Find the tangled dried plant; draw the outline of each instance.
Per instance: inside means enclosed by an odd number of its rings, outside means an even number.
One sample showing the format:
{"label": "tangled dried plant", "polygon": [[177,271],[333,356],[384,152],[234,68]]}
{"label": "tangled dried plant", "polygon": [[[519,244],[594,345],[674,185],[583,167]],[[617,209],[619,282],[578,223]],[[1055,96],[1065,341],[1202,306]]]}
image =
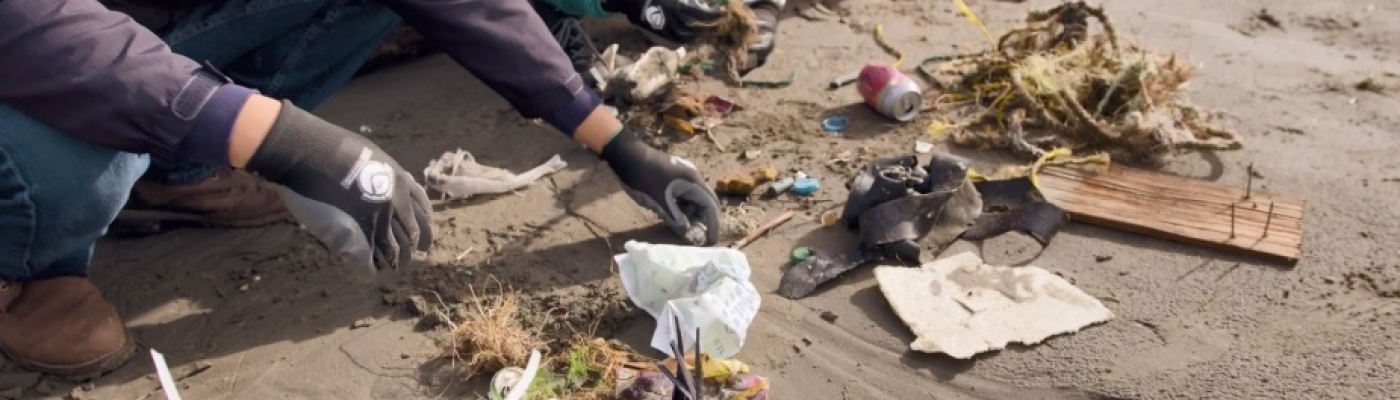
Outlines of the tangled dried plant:
{"label": "tangled dried plant", "polygon": [[508,366],[525,366],[532,350],[546,348],[540,331],[526,329],[521,322],[521,297],[518,292],[502,290],[495,296],[487,297],[478,295],[474,287],[469,287],[468,307],[460,321],[453,322],[445,315],[439,316],[451,326],[450,339],[443,350],[443,357],[450,358],[467,379],[481,373],[492,373]]}
{"label": "tangled dried plant", "polygon": [[710,45],[710,49],[699,53],[702,57],[711,55],[717,51],[722,56],[728,77],[735,82],[740,82],[739,69],[748,63],[748,47],[758,40],[757,25],[757,18],[751,9],[741,0],[725,0],[722,17],[712,23],[696,23],[696,26],[703,28],[706,33],[701,40]]}
{"label": "tangled dried plant", "polygon": [[[1007,32],[997,42],[995,51],[925,60],[942,62],[930,76],[945,90],[938,103],[941,107],[971,109],[971,117],[958,124],[950,139],[956,144],[971,146],[1008,148],[1037,159],[1053,148],[1069,148],[1087,151],[1107,151],[1140,159],[1150,159],[1179,150],[1234,150],[1243,147],[1237,135],[1215,125],[1212,117],[1186,102],[1182,93],[1193,72],[1190,65],[1175,55],[1161,56],[1133,47],[1121,47],[1114,29],[1102,10],[1074,1],[1046,11],[1030,13],[1025,27]],[[1103,32],[1090,36],[1089,21],[1099,20]]]}

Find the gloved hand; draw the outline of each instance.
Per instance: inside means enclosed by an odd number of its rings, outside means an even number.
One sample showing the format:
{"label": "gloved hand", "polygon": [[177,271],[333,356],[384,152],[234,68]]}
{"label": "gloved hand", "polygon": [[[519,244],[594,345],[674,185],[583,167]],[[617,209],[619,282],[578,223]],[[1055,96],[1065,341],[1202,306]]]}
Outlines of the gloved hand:
{"label": "gloved hand", "polygon": [[617,175],[630,197],[639,204],[656,212],[671,231],[693,245],[715,245],[722,230],[719,219],[719,201],[715,193],[706,185],[693,165],[687,160],[667,154],[645,144],[625,127],[603,149],[600,156]]}
{"label": "gloved hand", "polygon": [[[323,242],[342,255],[367,252],[355,249],[372,249],[373,267],[379,269],[396,269],[411,262],[414,249],[427,250],[432,243],[431,206],[424,190],[397,162],[369,140],[321,119],[284,101],[280,113],[267,136],[247,164],[246,168],[305,197],[306,199],[288,199],[288,206],[299,219],[317,217],[318,221],[303,221]],[[318,219],[343,219],[348,216],[355,224],[344,228],[354,231],[358,227],[359,235],[350,235],[343,231],[328,231],[324,228],[348,225]],[[308,207],[306,198],[330,206],[319,210]]]}
{"label": "gloved hand", "polygon": [[692,25],[697,24],[713,23],[723,16],[722,8],[708,6],[704,0],[604,0],[601,7],[608,12],[623,14],[634,25],[659,36],[664,39],[686,45],[698,38],[703,29]]}

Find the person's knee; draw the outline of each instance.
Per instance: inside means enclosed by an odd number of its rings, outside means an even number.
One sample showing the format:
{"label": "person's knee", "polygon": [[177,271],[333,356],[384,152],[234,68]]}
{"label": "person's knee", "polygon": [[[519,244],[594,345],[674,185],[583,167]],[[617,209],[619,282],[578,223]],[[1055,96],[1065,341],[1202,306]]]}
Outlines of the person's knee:
{"label": "person's knee", "polygon": [[107,149],[54,130],[9,107],[0,106],[0,279],[21,279],[40,274],[46,268],[76,268],[84,266],[65,266],[55,265],[73,260],[72,254],[86,251],[101,236],[124,204],[134,183],[148,167],[149,157]]}

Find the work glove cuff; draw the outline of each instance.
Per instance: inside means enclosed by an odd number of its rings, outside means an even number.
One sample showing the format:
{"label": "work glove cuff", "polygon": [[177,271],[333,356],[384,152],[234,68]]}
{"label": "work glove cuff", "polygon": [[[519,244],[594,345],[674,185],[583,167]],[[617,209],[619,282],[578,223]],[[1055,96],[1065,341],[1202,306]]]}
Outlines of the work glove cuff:
{"label": "work glove cuff", "polygon": [[[299,168],[309,167],[318,170],[329,169],[332,163],[341,156],[342,151],[327,151],[337,150],[350,138],[359,137],[346,130],[297,107],[289,101],[283,99],[281,109],[268,133],[246,165],[246,169],[259,175],[272,182],[295,187],[298,174],[290,173]],[[363,146],[348,146],[357,149]]]}

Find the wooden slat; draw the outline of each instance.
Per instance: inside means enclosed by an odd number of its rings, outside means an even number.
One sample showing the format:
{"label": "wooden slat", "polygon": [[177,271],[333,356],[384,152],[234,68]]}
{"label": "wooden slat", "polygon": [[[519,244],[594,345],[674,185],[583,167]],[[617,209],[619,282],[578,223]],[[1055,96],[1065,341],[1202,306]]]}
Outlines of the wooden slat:
{"label": "wooden slat", "polygon": [[1046,198],[1067,211],[1073,220],[1186,243],[1295,263],[1301,258],[1303,200],[1266,193],[1257,189],[1251,190],[1247,199],[1245,189],[1165,174],[1114,166],[1102,173],[1061,166],[1051,166],[1043,169],[1038,176],[1039,189]]}

